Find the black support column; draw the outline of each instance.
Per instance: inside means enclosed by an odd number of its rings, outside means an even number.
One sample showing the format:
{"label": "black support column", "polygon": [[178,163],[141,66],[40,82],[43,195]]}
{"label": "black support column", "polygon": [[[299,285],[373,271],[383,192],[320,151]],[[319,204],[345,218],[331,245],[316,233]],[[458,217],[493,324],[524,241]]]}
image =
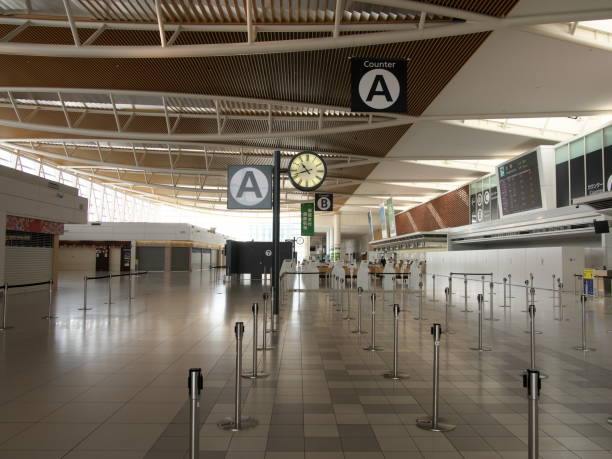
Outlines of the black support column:
{"label": "black support column", "polygon": [[280,270],[280,190],[281,181],[280,179],[281,173],[281,158],[280,151],[274,151],[274,158],[273,185],[273,258],[272,281],[273,292],[272,299],[272,330],[278,330],[280,301],[279,294],[280,280],[279,276]]}

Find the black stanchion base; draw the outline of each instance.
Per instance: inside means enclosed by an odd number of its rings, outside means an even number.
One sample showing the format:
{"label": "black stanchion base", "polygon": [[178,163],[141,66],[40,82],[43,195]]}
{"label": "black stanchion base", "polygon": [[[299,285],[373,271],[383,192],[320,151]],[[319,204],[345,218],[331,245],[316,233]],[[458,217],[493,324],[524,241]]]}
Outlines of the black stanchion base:
{"label": "black stanchion base", "polygon": [[474,311],[473,310],[469,309],[464,309],[459,312],[469,313]]}
{"label": "black stanchion base", "polygon": [[356,334],[365,334],[369,333],[366,331],[354,330],[352,331],[351,332],[351,333]]}
{"label": "black stanchion base", "polygon": [[417,418],[416,423],[417,427],[422,428],[420,429],[436,432],[448,432],[453,430],[457,427],[451,424],[438,422],[436,426],[434,427],[432,419],[428,417],[424,418]]}
{"label": "black stanchion base", "polygon": [[232,418],[226,418],[218,422],[217,425],[220,429],[225,430],[238,431],[247,430],[255,427],[258,425],[258,421],[251,417],[243,417],[240,422],[240,426],[237,426],[235,420]]}
{"label": "black stanchion base", "polygon": [[389,373],[384,373],[382,376],[386,379],[398,380],[405,379],[409,379],[409,376],[405,374],[401,373],[394,374],[391,372],[387,372]]}
{"label": "black stanchion base", "polygon": [[242,378],[249,379],[259,379],[268,377],[269,375],[268,373],[262,372],[255,374],[254,375],[251,371],[250,373],[245,373],[241,375]]}
{"label": "black stanchion base", "polygon": [[484,318],[484,320],[489,321],[498,321],[501,319],[497,318]]}
{"label": "black stanchion base", "polygon": [[88,307],[83,308],[83,307],[76,309],[80,311],[85,311],[92,310],[92,308]]}
{"label": "black stanchion base", "polygon": [[607,419],[608,424],[612,424],[612,417],[611,417]]}
{"label": "black stanchion base", "polygon": [[0,327],[0,331],[4,331],[9,330],[15,328],[12,326],[3,326],[5,327]]}
{"label": "black stanchion base", "polygon": [[109,305],[116,304],[113,302],[109,302],[111,303],[107,302],[104,302],[104,304]]}
{"label": "black stanchion base", "polygon": [[471,347],[468,349],[481,352],[493,351],[491,347],[483,346],[481,347]]}
{"label": "black stanchion base", "polygon": [[44,320],[49,320],[58,318],[58,316],[52,315],[45,315],[47,316],[42,316],[41,319]]}
{"label": "black stanchion base", "polygon": [[363,350],[370,351],[372,352],[384,350],[384,348],[376,346],[367,346],[369,347],[364,347]]}
{"label": "black stanchion base", "polygon": [[262,346],[261,346],[256,349],[259,351],[269,350],[273,350],[276,348],[273,346],[266,346],[265,348]]}
{"label": "black stanchion base", "polygon": [[594,348],[592,348],[580,346],[575,346],[573,349],[580,351],[587,352],[591,352],[597,350]]}
{"label": "black stanchion base", "polygon": [[[538,330],[537,331],[536,329],[535,334],[543,334],[543,332]],[[529,334],[532,332],[529,330],[525,330],[524,333]]]}

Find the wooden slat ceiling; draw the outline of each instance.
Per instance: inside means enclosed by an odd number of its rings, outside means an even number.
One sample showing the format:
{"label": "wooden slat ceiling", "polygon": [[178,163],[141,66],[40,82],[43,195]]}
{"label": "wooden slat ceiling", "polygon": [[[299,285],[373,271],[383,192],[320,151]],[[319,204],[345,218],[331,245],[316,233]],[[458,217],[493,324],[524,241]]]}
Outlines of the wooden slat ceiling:
{"label": "wooden slat ceiling", "polygon": [[[232,96],[342,106],[350,106],[350,57],[409,58],[408,114],[417,116],[421,114],[478,48],[487,37],[488,32],[470,35],[364,47],[278,54],[164,59],[106,59],[60,58],[8,55],[0,55],[0,86],[37,86],[160,91]],[[338,152],[385,156],[410,126],[402,126],[362,132],[311,137],[295,137],[276,139],[247,140],[243,143],[259,147],[305,149],[324,152]],[[519,0],[432,0],[428,3],[501,17],[505,16]],[[108,30],[95,41],[98,45],[159,44],[157,32],[143,31]],[[164,0],[165,9],[173,8],[173,21],[217,23],[222,22],[239,22],[244,19],[221,12],[218,18],[205,14],[201,18],[186,6],[191,3]],[[63,28],[32,27],[16,37],[15,42],[72,43],[71,35]],[[187,32],[180,34],[176,44],[203,43],[232,43],[246,40],[246,34]],[[109,12],[106,18],[97,1],[84,0],[79,3],[95,19],[151,21],[151,16],[125,7],[122,14]],[[257,39],[261,41],[313,38],[326,36],[320,33],[259,33]],[[56,135],[1,128],[0,136],[52,138]],[[408,12],[387,11],[385,18],[379,15],[377,20],[396,21],[412,21],[415,17]],[[371,5],[349,2],[351,8],[369,13],[343,20],[373,20]],[[356,178],[367,178],[375,165],[361,167],[350,172]],[[256,20],[284,23],[291,22],[287,17],[267,17],[261,11]],[[199,4],[228,4],[242,8],[243,1],[214,2],[203,0]],[[335,2],[320,1],[319,10],[333,9]],[[331,20],[325,12],[317,21],[322,22]],[[93,32],[83,30],[83,39]],[[270,5],[280,4],[281,0],[271,0]],[[358,187],[352,186],[341,191],[353,191]],[[0,32],[12,29],[2,26]],[[385,9],[377,6],[379,12]]]}

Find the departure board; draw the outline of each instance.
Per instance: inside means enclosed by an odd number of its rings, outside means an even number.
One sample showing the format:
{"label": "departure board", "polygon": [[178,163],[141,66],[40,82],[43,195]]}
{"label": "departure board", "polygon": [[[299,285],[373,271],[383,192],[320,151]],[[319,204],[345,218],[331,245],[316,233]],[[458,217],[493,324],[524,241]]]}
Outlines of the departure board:
{"label": "departure board", "polygon": [[503,215],[507,215],[543,207],[540,184],[537,152],[533,151],[507,163],[498,167],[498,173],[500,189],[500,195]]}

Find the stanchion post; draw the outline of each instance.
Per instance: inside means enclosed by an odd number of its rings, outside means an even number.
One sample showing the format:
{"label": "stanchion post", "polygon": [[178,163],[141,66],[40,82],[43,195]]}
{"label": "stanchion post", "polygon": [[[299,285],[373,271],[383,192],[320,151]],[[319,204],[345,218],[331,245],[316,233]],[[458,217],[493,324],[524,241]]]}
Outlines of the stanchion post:
{"label": "stanchion post", "polygon": [[507,279],[505,276],[503,279],[503,306],[501,307],[505,308],[508,307],[507,302]]}
{"label": "stanchion post", "polygon": [[358,300],[357,311],[357,329],[353,331],[352,332],[352,333],[359,334],[366,334],[367,332],[362,330],[362,300],[363,288],[358,286],[357,291]]}
{"label": "stanchion post", "polygon": [[511,274],[508,274],[508,301],[509,305],[511,305],[512,299],[512,290],[511,292],[512,284],[512,278]]}
{"label": "stanchion post", "polygon": [[200,419],[199,415],[200,409],[200,394],[203,387],[203,379],[201,371],[201,368],[192,368],[189,370],[188,381],[188,388],[190,405],[189,422],[189,459],[199,459],[199,441]]}
{"label": "stanchion post", "polygon": [[225,418],[217,424],[219,428],[226,430],[239,431],[254,427],[257,425],[257,421],[252,418],[243,418],[242,415],[241,405],[242,401],[241,386],[242,360],[242,343],[244,332],[244,322],[236,322],[235,326],[236,346],[235,369],[234,418]]}
{"label": "stanchion post", "polygon": [[83,306],[82,308],[78,308],[78,310],[83,310],[85,315],[85,311],[93,309],[88,307],[87,306],[87,293],[88,283],[88,279],[87,275],[84,275],[84,279],[83,298]]}
{"label": "stanchion post", "polygon": [[452,286],[452,272],[449,276],[448,286],[449,296],[448,301],[449,307],[452,307],[452,297],[453,293]]}
{"label": "stanchion post", "polygon": [[418,285],[419,285],[419,297],[418,312],[418,316],[413,318],[415,319],[413,320],[425,320],[427,319],[422,316],[423,298],[423,282],[420,281]]}
{"label": "stanchion post", "polygon": [[563,321],[564,315],[564,309],[562,293],[563,288],[563,284],[558,278],[558,284],[559,288],[558,293],[558,297],[559,317],[558,321]]}
{"label": "stanchion post", "polygon": [[110,305],[113,304],[112,301],[112,275],[110,272],[108,275],[108,302],[109,308],[110,310]]}
{"label": "stanchion post", "polygon": [[372,292],[371,297],[371,342],[370,346],[364,348],[364,350],[371,351],[379,351],[384,349],[376,346],[376,342],[375,340],[376,336],[375,331],[375,325],[376,303],[376,294]]}
{"label": "stanchion post", "polygon": [[467,275],[464,275],[464,308],[463,312],[472,312],[472,310],[468,309],[468,282]]}
{"label": "stanchion post", "polygon": [[529,300],[529,280],[525,280],[524,284],[525,286],[525,310],[521,311],[522,312],[528,312]]}
{"label": "stanchion post", "polygon": [[48,320],[53,319],[58,317],[54,315],[52,315],[51,311],[53,295],[53,281],[51,280],[49,281],[48,298],[48,311],[47,315],[42,317],[42,319],[46,319]]}
{"label": "stanchion post", "polygon": [[477,295],[478,309],[478,347],[470,347],[471,350],[475,350],[481,352],[487,351],[491,351],[491,347],[483,346],[483,317],[484,313],[483,308],[484,299],[481,293]]}
{"label": "stanchion post", "polygon": [[343,296],[345,292],[346,296],[346,307],[347,305],[346,316],[342,319],[349,321],[354,319],[350,316],[350,311],[351,289],[349,285],[348,287],[348,283],[345,282],[345,291],[343,294]]}
{"label": "stanchion post", "polygon": [[489,318],[488,318],[484,320],[493,321],[497,321],[500,319],[495,318],[493,309],[494,307],[494,299],[493,301],[494,295],[494,283],[491,281],[489,284],[490,291],[489,294],[489,307],[490,311],[489,314]]}
{"label": "stanchion post", "polygon": [[485,296],[485,276],[483,275],[481,275],[481,292],[483,296],[483,299]]}
{"label": "stanchion post", "polygon": [[268,292],[264,292],[262,296],[263,296],[263,315],[262,338],[262,346],[257,349],[262,351],[275,349],[267,344],[267,333],[269,333],[273,330],[267,328],[268,324],[268,316],[267,304],[269,297]]}
{"label": "stanchion post", "polygon": [[432,274],[432,301],[434,302],[437,300],[435,299],[436,291],[435,281],[436,277],[435,274]]}
{"label": "stanchion post", "polygon": [[538,403],[541,387],[541,379],[539,371],[534,369],[527,369],[523,376],[523,387],[527,388],[528,398],[528,459],[539,459],[539,437],[538,414]]}
{"label": "stanchion post", "polygon": [[432,408],[432,415],[429,417],[422,417],[417,419],[416,424],[421,429],[437,432],[446,432],[454,430],[456,426],[451,424],[439,422],[439,358],[442,330],[440,324],[435,323],[431,328],[431,333],[434,339],[433,372],[433,385]]}
{"label": "stanchion post", "polygon": [[404,374],[400,374],[398,371],[398,363],[399,341],[398,331],[399,325],[399,321],[400,307],[398,304],[394,304],[393,307],[394,320],[393,343],[393,362],[392,371],[384,374],[383,376],[388,379],[398,380],[407,378],[408,376]]}
{"label": "stanchion post", "polygon": [[259,306],[257,302],[252,303],[253,325],[253,331],[252,354],[252,370],[250,373],[246,373],[242,374],[242,377],[248,379],[254,379],[267,377],[268,373],[258,372],[258,359],[257,355],[258,333],[258,314]]}
{"label": "stanchion post", "polygon": [[3,304],[2,319],[2,323],[0,327],[0,331],[8,330],[14,328],[11,326],[7,325],[7,320],[8,294],[8,285],[6,282],[3,286]]}
{"label": "stanchion post", "polygon": [[445,288],[445,326],[446,334],[455,334],[455,331],[451,330],[449,327],[448,323],[449,309],[451,298],[451,292],[449,288],[447,288],[449,287]]}
{"label": "stanchion post", "polygon": [[594,351],[596,349],[588,347],[587,340],[586,310],[587,295],[581,294],[580,296],[581,308],[580,315],[581,319],[580,324],[581,322],[581,345],[574,347],[574,349],[585,352]]}

